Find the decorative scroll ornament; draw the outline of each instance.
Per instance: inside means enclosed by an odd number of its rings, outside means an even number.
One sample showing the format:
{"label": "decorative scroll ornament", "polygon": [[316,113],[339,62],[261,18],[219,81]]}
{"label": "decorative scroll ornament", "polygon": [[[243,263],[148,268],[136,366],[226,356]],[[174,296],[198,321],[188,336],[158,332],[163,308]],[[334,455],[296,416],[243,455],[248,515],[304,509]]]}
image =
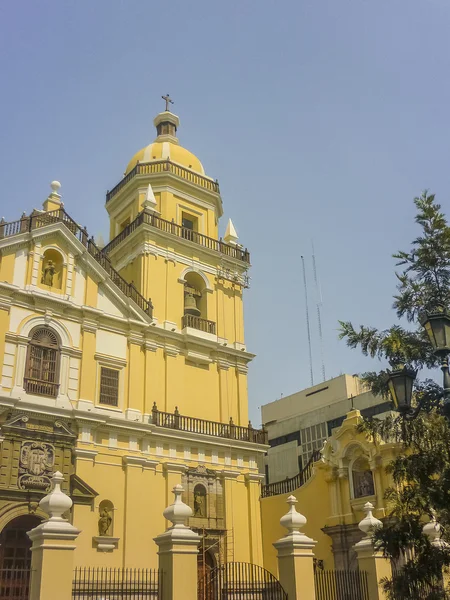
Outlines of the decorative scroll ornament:
{"label": "decorative scroll ornament", "polygon": [[18,484],[21,489],[30,489],[49,490],[51,483],[51,478],[55,461],[55,449],[53,445],[45,442],[29,441],[24,441],[21,446],[19,461],[19,475]]}

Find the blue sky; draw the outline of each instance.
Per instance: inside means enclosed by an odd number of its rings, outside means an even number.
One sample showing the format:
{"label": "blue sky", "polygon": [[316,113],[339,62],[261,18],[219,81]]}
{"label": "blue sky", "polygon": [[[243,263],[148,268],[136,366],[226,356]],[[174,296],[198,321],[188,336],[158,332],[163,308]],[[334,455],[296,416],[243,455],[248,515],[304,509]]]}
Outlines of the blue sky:
{"label": "blue sky", "polygon": [[372,369],[373,363],[337,340],[337,319],[386,327],[396,320],[391,307],[395,282],[392,252],[407,247],[416,234],[412,198],[426,188],[436,192],[445,210],[449,202],[450,90],[450,3],[446,0],[254,0],[202,1],[102,0],[1,2],[0,7],[0,69],[2,82],[0,152],[2,171],[1,213],[10,221],[42,204],[53,178],[61,181],[66,210],[93,233],[108,232],[103,193],[118,182],[131,155],[155,138],[152,119],[163,107],[160,95],[169,91],[176,103],[172,109],[181,117],[180,142],[199,156],[209,174],[219,179],[225,206],[222,234],[229,216],[233,219],[243,244],[252,251],[252,287],[246,294],[246,343],[257,355],[249,374],[251,416],[259,424],[259,406],[310,385],[301,262],[304,254],[308,271],[315,379],[319,382],[321,373],[311,258],[311,239],[314,243],[323,297],[323,333],[327,377]]}

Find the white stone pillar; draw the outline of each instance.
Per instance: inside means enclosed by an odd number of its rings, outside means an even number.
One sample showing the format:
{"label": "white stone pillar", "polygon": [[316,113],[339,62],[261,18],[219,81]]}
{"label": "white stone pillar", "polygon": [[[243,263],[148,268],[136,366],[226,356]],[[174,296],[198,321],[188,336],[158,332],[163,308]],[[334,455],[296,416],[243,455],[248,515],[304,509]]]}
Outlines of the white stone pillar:
{"label": "white stone pillar", "polygon": [[181,496],[184,490],[181,484],[176,484],[173,489],[175,500],[169,507],[164,510],[163,516],[173,524],[165,532],[153,539],[158,546],[159,568],[162,572],[163,579],[162,586],[162,600],[197,600],[197,590],[198,584],[197,563],[198,547],[201,540],[200,536],[192,531],[186,524],[188,518],[192,516],[192,509],[181,500]]}
{"label": "white stone pillar", "polygon": [[72,593],[75,541],[80,531],[70,524],[62,515],[72,507],[72,501],[66,494],[61,491],[61,485],[64,479],[60,472],[56,472],[52,478],[52,491],[40,501],[39,505],[50,517],[28,533],[28,535],[32,542],[32,554],[30,592],[30,600],[72,600]]}
{"label": "white stone pillar", "polygon": [[296,510],[295,506],[297,499],[292,495],[288,497],[287,502],[290,506],[288,513],[280,519],[280,524],[288,530],[288,534],[273,544],[278,553],[279,580],[290,600],[315,600],[315,588],[313,558],[314,560],[313,547],[318,543],[299,530],[307,523],[306,518]]}
{"label": "white stone pillar", "polygon": [[380,583],[381,578],[392,578],[392,572],[390,560],[385,558],[381,551],[375,550],[372,537],[373,531],[382,526],[382,522],[375,518],[372,513],[374,507],[369,501],[362,507],[367,516],[359,523],[359,528],[366,536],[354,546],[358,561],[359,570],[367,572],[369,595],[370,600],[384,600],[386,596]]}

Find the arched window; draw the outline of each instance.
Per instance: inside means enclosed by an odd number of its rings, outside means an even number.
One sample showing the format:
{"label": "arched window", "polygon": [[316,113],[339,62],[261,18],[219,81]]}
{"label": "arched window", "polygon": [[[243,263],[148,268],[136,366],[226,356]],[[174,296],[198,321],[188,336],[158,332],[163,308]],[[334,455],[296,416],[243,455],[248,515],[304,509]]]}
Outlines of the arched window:
{"label": "arched window", "polygon": [[60,345],[58,336],[53,330],[47,327],[36,327],[30,333],[30,339],[28,347],[25,371],[24,386],[27,393],[52,397],[56,397],[58,393],[59,381]]}
{"label": "arched window", "polygon": [[207,517],[207,506],[206,502],[207,498],[207,494],[205,486],[201,484],[197,484],[194,489],[194,517]]}

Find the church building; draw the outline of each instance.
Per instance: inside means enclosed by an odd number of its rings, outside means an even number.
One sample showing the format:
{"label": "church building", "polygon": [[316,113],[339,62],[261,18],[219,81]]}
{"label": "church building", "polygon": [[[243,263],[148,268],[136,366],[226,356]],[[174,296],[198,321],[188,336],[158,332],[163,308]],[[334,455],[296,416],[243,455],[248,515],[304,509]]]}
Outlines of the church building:
{"label": "church building", "polygon": [[254,429],[248,420],[247,371],[253,356],[247,349],[244,336],[243,293],[248,284],[249,252],[240,244],[231,220],[223,240],[219,237],[219,221],[223,213],[219,183],[206,174],[200,160],[178,142],[179,118],[169,110],[170,98],[166,97],[166,110],[155,117],[156,139],[134,155],[117,185],[105,195],[110,225],[110,242],[100,249],[83,226],[78,207],[62,205],[59,182],[54,181],[42,209],[22,214],[15,222],[0,222],[0,449],[0,567],[26,567],[30,559],[27,532],[45,517],[37,503],[49,489],[52,472],[61,470],[74,505],[69,519],[81,530],[75,553],[76,565],[157,568],[157,549],[152,539],[167,527],[162,512],[171,501],[174,484],[184,484],[184,500],[194,510],[189,525],[203,536],[198,568],[203,569],[229,560],[263,564],[259,497],[261,478],[257,466],[267,449],[267,433]]}

